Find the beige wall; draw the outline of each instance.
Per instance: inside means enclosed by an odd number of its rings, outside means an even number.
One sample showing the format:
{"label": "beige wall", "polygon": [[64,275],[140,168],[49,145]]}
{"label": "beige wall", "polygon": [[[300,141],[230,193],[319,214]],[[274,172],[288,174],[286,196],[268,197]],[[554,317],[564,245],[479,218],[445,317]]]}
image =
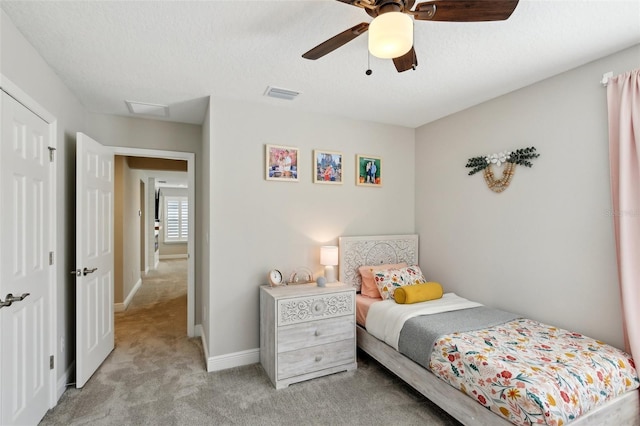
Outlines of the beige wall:
{"label": "beige wall", "polygon": [[181,258],[186,258],[188,253],[187,246],[187,242],[175,243],[166,243],[164,240],[164,233],[162,232],[160,237],[159,246],[159,251],[160,259]]}
{"label": "beige wall", "polygon": [[[214,98],[211,105],[210,188],[211,250],[209,254],[210,270],[210,305],[208,342],[211,356],[259,348],[259,286],[266,283],[267,272],[272,268],[278,268],[287,276],[296,267],[307,266],[317,273],[322,271],[319,261],[319,246],[325,244],[337,244],[337,237],[345,235],[409,233],[414,232],[414,129],[345,119],[263,105],[230,101]],[[299,148],[300,181],[296,183],[265,181],[265,144],[289,145]],[[314,148],[342,152],[344,163],[344,185],[325,185],[312,183],[312,155]],[[379,188],[355,186],[355,154],[377,155],[382,157],[383,186]]]}
{"label": "beige wall", "polygon": [[167,171],[187,172],[188,165],[186,160],[177,160],[157,158],[139,157],[128,157],[128,165],[133,169]]}
{"label": "beige wall", "polygon": [[140,209],[140,180],[145,178],[142,172],[129,168],[127,157],[115,155],[114,195],[114,303],[121,304],[128,298],[141,277],[140,262],[140,217],[138,213]]}
{"label": "beige wall", "polygon": [[128,165],[125,169],[125,182],[123,198],[124,202],[122,211],[123,219],[123,245],[121,249],[124,254],[123,271],[123,296],[125,300],[130,296],[135,286],[141,280],[140,257],[140,236],[141,220],[139,215],[140,207],[140,181],[143,175],[140,171],[131,169]]}
{"label": "beige wall", "polygon": [[[416,132],[416,229],[420,236],[420,263],[430,279],[441,282],[445,289],[475,300],[549,323],[581,332],[623,348],[620,307],[610,202],[606,92],[599,82],[605,72],[621,73],[639,67],[640,45],[421,127]],[[535,145],[541,155],[530,168],[518,167],[510,187],[502,194],[495,194],[486,187],[481,173],[467,177],[466,162],[470,157]]]}

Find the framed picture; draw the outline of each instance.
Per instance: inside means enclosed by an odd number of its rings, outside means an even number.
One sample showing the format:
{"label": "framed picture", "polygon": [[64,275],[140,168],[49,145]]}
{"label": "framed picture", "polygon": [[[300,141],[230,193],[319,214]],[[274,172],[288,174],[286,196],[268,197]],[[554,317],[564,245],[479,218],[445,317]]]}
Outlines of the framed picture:
{"label": "framed picture", "polygon": [[266,145],[265,160],[265,176],[266,180],[270,180],[296,182],[299,180],[299,171],[298,167],[299,161],[299,152],[298,148],[285,146],[271,145]]}
{"label": "framed picture", "polygon": [[372,156],[358,154],[356,157],[356,168],[357,172],[356,177],[356,184],[366,186],[376,186],[378,187],[382,185],[381,172],[381,158]]}
{"label": "framed picture", "polygon": [[314,183],[333,184],[343,184],[342,175],[343,172],[342,163],[343,154],[339,152],[326,151],[322,150],[314,150]]}

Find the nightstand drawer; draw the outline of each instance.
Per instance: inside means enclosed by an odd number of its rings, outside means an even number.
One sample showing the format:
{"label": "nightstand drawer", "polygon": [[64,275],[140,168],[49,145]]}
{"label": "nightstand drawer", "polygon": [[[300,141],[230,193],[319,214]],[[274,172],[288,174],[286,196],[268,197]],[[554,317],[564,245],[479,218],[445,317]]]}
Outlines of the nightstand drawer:
{"label": "nightstand drawer", "polygon": [[355,344],[353,339],[349,339],[333,343],[281,353],[277,354],[278,362],[277,375],[279,380],[324,369],[343,364],[351,363],[355,361]]}
{"label": "nightstand drawer", "polygon": [[355,310],[355,295],[353,291],[343,291],[330,294],[281,299],[277,301],[277,325],[281,326],[346,315],[354,314]]}
{"label": "nightstand drawer", "polygon": [[353,316],[347,316],[327,319],[285,326],[278,328],[277,348],[279,353],[335,342],[348,339],[353,339],[355,335],[355,322]]}

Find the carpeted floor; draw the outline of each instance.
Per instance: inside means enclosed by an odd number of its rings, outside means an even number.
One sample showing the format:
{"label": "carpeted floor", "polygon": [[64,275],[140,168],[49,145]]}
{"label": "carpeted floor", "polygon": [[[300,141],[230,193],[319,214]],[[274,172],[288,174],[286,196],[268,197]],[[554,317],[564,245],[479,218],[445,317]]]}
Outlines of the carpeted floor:
{"label": "carpeted floor", "polygon": [[336,425],[458,425],[458,423],[364,354],[358,354],[358,370],[302,382],[281,390],[275,390],[259,364],[240,367],[213,373],[206,372],[199,338],[186,338],[186,260],[161,261],[159,271],[147,275],[127,311],[116,314],[115,349],[82,390],[69,387],[55,408],[47,413],[41,425]]}

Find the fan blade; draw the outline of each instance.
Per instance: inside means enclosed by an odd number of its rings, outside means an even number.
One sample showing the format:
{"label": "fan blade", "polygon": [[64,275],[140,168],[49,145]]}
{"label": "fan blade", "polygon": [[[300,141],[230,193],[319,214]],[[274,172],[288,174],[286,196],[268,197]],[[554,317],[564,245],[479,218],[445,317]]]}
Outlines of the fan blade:
{"label": "fan blade", "polygon": [[414,69],[418,66],[417,57],[413,46],[407,53],[402,56],[393,59],[394,64],[398,72],[402,72],[406,71],[410,69]]}
{"label": "fan blade", "polygon": [[363,22],[329,39],[317,46],[302,55],[303,58],[314,60],[320,58],[354,39],[367,31],[369,24],[365,22]]}
{"label": "fan blade", "polygon": [[430,1],[418,4],[414,13],[415,19],[420,20],[464,22],[495,21],[505,20],[509,18],[518,4],[518,0],[441,0],[437,1]]}
{"label": "fan blade", "polygon": [[[374,9],[376,6],[376,0],[337,0],[337,1],[365,9]],[[414,0],[408,0],[411,1],[416,1]]]}

